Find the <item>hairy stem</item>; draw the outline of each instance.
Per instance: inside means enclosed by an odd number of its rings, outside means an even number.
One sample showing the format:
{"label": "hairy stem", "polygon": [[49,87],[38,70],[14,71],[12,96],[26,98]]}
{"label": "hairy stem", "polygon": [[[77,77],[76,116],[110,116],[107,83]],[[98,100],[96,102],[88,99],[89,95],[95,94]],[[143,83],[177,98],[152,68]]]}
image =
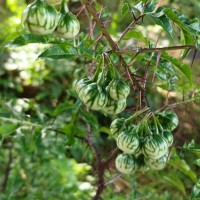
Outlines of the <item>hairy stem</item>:
{"label": "hairy stem", "polygon": [[167,51],[177,50],[184,49],[196,49],[195,45],[184,45],[182,46],[174,46],[166,47],[146,48],[141,48],[130,50],[118,50],[113,52],[120,55],[123,54],[128,54],[137,53],[152,52]]}

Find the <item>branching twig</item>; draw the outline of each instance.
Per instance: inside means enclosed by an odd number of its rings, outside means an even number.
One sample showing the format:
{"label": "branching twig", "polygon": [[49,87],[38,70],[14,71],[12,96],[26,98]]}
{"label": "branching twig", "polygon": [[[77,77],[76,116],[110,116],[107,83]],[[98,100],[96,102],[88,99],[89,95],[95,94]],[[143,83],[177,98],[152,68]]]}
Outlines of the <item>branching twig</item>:
{"label": "branching twig", "polygon": [[133,22],[130,23],[130,24],[122,34],[120,38],[118,39],[117,43],[119,43],[125,36],[134,26],[136,23],[137,25],[137,23],[140,19],[144,17],[144,15],[140,15],[139,17],[135,18]]}
{"label": "branching twig", "polygon": [[147,52],[151,52],[166,51],[176,50],[185,49],[196,49],[195,45],[184,45],[182,46],[178,46],[164,47],[148,48],[141,48],[129,50],[118,50],[113,53],[115,53],[120,55],[123,54],[141,53]]}
{"label": "branching twig", "polygon": [[199,99],[192,98],[187,100],[186,100],[171,104],[167,105],[164,106],[157,110],[157,111],[161,111],[165,109],[168,109],[176,107],[178,105],[186,104],[187,103],[196,101],[194,100],[198,100]]}
{"label": "branching twig", "polygon": [[100,157],[96,148],[94,145],[92,136],[91,127],[88,123],[87,126],[87,138],[89,145],[91,148],[95,156],[95,158],[98,165],[101,161],[100,162]]}
{"label": "branching twig", "polygon": [[93,199],[94,200],[99,200],[99,199],[104,188],[104,170],[100,157],[96,148],[93,142],[92,134],[91,129],[91,127],[88,123],[87,125],[87,136],[89,145],[93,152],[95,157],[95,159],[97,163],[97,167],[98,181],[98,187],[95,195]]}
{"label": "branching twig", "polygon": [[104,23],[103,24],[99,17],[96,10],[92,4],[92,0],[84,0],[85,3],[87,8],[94,18],[99,26],[101,27],[102,33],[107,39],[109,43],[110,44],[113,51],[117,50],[118,48],[116,44],[113,40],[110,35],[105,28]]}
{"label": "branching twig", "polygon": [[123,175],[120,173],[118,174],[109,181],[105,183],[105,187],[106,186],[115,182],[116,180],[117,179],[121,177]]}
{"label": "branching twig", "polygon": [[9,156],[8,161],[5,168],[4,174],[0,187],[0,192],[3,192],[1,193],[5,192],[9,176],[11,168],[12,160],[12,147],[10,147],[9,152]]}
{"label": "branching twig", "polygon": [[76,16],[77,18],[85,8],[85,5],[82,5],[79,11]]}

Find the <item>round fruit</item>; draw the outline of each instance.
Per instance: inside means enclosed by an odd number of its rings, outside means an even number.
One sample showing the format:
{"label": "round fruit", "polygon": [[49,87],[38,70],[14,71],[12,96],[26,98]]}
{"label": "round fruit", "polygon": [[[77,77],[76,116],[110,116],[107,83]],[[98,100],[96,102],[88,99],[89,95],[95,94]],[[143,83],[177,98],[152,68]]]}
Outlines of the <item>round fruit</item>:
{"label": "round fruit", "polygon": [[126,153],[130,154],[134,154],[138,152],[139,152],[140,148],[140,143],[139,139],[137,135],[134,131],[130,132],[129,131],[125,131],[121,133],[117,138],[117,145],[119,149]]}
{"label": "round fruit", "polygon": [[126,99],[130,92],[130,88],[127,82],[122,78],[118,80],[113,80],[109,83],[108,87],[108,91],[110,95],[111,98],[115,100],[121,100]]}
{"label": "round fruit", "polygon": [[54,34],[60,37],[65,38],[73,38],[79,33],[80,29],[80,24],[78,20],[73,14],[69,12],[69,13],[64,14],[66,15],[61,15],[59,19],[58,26],[57,25],[55,32],[54,30]]}
{"label": "round fruit", "polygon": [[58,23],[58,16],[57,12],[54,7],[51,6],[40,0],[38,0],[36,1],[28,6],[27,6],[23,12],[22,19],[22,23],[26,31],[34,34],[39,35],[51,34],[55,29]]}
{"label": "round fruit", "polygon": [[113,121],[112,122],[110,126],[110,130],[111,134],[113,137],[117,137],[122,131],[124,128],[125,118],[118,118]]}
{"label": "round fruit", "polygon": [[137,159],[138,166],[138,170],[142,172],[144,172],[150,169],[149,168],[145,163],[144,160],[144,155],[140,155]]}
{"label": "round fruit", "polygon": [[63,0],[61,5],[61,9],[59,19],[58,24],[55,31],[54,30],[54,34],[60,37],[65,38],[73,38],[79,33],[80,29],[80,24],[77,18],[70,12],[69,11],[66,2],[66,0]]}
{"label": "round fruit", "polygon": [[80,99],[83,101],[86,106],[93,110],[99,110],[103,108],[107,103],[108,102],[108,98],[107,93],[102,89],[104,88],[100,87],[97,83],[92,83],[83,88],[79,94]]}
{"label": "round fruit", "polygon": [[165,130],[162,132],[162,136],[164,137],[168,144],[168,146],[171,146],[173,143],[174,139],[172,134],[171,131],[167,130]]}
{"label": "round fruit", "polygon": [[118,171],[125,174],[130,174],[136,170],[138,166],[137,163],[137,162],[131,155],[127,154],[119,154],[116,159],[115,161],[115,165]]}
{"label": "round fruit", "polygon": [[118,101],[114,100],[113,100],[110,98],[109,98],[107,103],[105,107],[103,109],[106,113],[111,114],[118,114],[123,111],[126,107],[126,99]]}
{"label": "round fruit", "polygon": [[168,158],[168,154],[165,154],[165,155],[159,158],[160,159],[155,159],[155,160],[153,159],[145,158],[145,162],[148,167],[154,170],[160,170],[164,168],[165,168],[165,167],[167,163]]}
{"label": "round fruit", "polygon": [[74,87],[80,99],[82,100],[81,97],[83,96],[82,93],[83,89],[88,86],[88,85],[92,83],[92,81],[88,78],[84,78],[80,80],[75,84],[75,86]]}
{"label": "round fruit", "polygon": [[157,113],[156,112],[157,119],[158,119],[160,123],[163,128],[163,129],[173,131],[178,125],[179,121],[177,116],[174,112],[170,111],[163,111],[165,112]]}
{"label": "round fruit", "polygon": [[168,144],[166,140],[161,135],[155,134],[151,134],[153,135],[149,135],[144,138],[144,142],[142,146],[142,150],[145,157],[152,159],[157,159],[161,157],[167,153],[168,149]]}

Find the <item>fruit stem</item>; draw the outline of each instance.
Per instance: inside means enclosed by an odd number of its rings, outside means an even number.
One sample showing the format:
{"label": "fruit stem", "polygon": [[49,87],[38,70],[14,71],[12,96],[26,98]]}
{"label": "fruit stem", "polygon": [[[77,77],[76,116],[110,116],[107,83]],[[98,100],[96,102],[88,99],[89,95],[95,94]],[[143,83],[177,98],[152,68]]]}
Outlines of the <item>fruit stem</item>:
{"label": "fruit stem", "polygon": [[103,56],[102,56],[99,61],[99,63],[93,76],[91,79],[91,81],[92,81],[96,82],[98,79],[98,78],[100,71],[102,62],[102,58],[104,63],[104,59]]}
{"label": "fruit stem", "polygon": [[155,116],[153,113],[153,117],[154,123],[156,127],[156,133],[159,134],[159,132],[163,132],[163,129],[159,121]]}
{"label": "fruit stem", "polygon": [[121,79],[121,77],[117,70],[116,69],[115,64],[110,57],[106,54],[105,53],[108,64],[109,69],[110,68],[112,76],[113,76],[112,79],[118,80],[120,77]]}
{"label": "fruit stem", "polygon": [[69,12],[68,6],[67,5],[66,0],[62,0],[60,12],[63,14],[65,14]]}
{"label": "fruit stem", "polygon": [[125,121],[126,124],[129,124],[130,123],[140,115],[149,110],[149,107],[144,107],[143,109],[137,112],[131,116],[127,119]]}

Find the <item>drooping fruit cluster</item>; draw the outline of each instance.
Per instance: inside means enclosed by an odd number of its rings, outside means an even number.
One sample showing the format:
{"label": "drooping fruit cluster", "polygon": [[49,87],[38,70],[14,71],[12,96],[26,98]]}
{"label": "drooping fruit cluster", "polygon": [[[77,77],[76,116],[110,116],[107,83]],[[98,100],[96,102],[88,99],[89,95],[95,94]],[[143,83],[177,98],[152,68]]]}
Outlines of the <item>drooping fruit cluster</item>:
{"label": "drooping fruit cluster", "polygon": [[62,38],[71,38],[75,37],[78,33],[80,29],[80,25],[79,22],[75,16],[70,12],[69,11],[65,0],[62,1],[61,6],[60,12],[56,12],[58,11],[52,6],[55,3],[59,3],[59,1],[52,1],[36,0],[31,4],[27,6],[23,12],[22,19],[22,23],[26,31],[31,33],[34,34],[39,35],[54,34]]}
{"label": "drooping fruit cluster", "polygon": [[92,78],[84,78],[78,81],[76,81],[75,85],[75,89],[79,97],[84,104],[89,108],[93,110],[101,110],[109,114],[117,114],[121,112],[125,109],[126,105],[126,99],[130,92],[130,88],[129,85],[124,78],[121,77],[117,71],[115,66],[113,65],[108,65],[108,66],[107,70],[104,65],[104,63],[101,67],[101,62],[100,62],[94,75]]}
{"label": "drooping fruit cluster", "polygon": [[[145,108],[127,119],[123,118],[118,118],[114,120],[111,124],[110,128],[111,134],[115,139],[118,147],[123,153],[118,155],[115,161],[116,169],[122,173],[129,174],[137,170],[144,171],[150,169],[155,170],[159,170],[163,169],[166,165],[167,161],[169,157],[169,153],[168,149],[173,143],[173,136],[171,132],[178,126],[178,117],[174,112],[170,111],[155,112],[155,113],[150,112],[148,108]],[[142,120],[138,120],[142,118]]]}

